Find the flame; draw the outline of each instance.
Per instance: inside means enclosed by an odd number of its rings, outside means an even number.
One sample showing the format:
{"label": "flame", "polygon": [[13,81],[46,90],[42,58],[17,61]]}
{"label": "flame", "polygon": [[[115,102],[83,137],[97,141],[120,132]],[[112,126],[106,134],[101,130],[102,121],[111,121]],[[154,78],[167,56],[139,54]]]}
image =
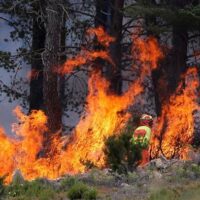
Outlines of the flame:
{"label": "flame", "polygon": [[137,58],[138,58],[140,62],[144,63],[148,63],[151,67],[151,70],[155,69],[157,66],[159,60],[163,58],[163,53],[160,47],[159,46],[157,39],[151,36],[146,38],[134,37],[133,39],[133,43],[132,50],[133,54],[137,54]]}
{"label": "flame", "polygon": [[38,158],[38,153],[43,149],[44,135],[48,130],[46,124],[47,118],[42,111],[32,111],[29,116],[24,114],[18,106],[14,111],[14,112],[19,122],[12,125],[12,129],[16,134],[17,139],[9,139],[1,128],[0,131],[1,146],[3,150],[0,156],[1,163],[6,163],[6,165],[2,164],[0,170],[0,175],[9,174],[5,182],[11,182],[13,172],[18,168],[26,179],[31,180],[37,177],[45,177],[53,179],[67,173],[72,174],[85,171],[85,167],[81,161],[82,160],[89,160],[99,167],[103,167],[105,164],[103,152],[104,142],[105,138],[113,134],[117,134],[122,127],[124,126],[130,115],[125,111],[134,100],[134,97],[140,93],[142,89],[138,84],[138,82],[133,83],[127,92],[122,96],[117,96],[113,94],[108,94],[109,83],[105,79],[101,77],[99,73],[94,73],[89,80],[89,94],[87,98],[88,105],[86,115],[80,121],[75,130],[75,132],[66,150],[63,149],[61,140],[56,135],[52,140],[50,151],[47,157]]}
{"label": "flame", "polygon": [[190,149],[190,145],[192,141],[193,137],[194,129],[194,120],[193,111],[198,109],[197,100],[197,89],[199,86],[198,74],[196,68],[189,68],[187,72],[184,77],[184,81],[187,83],[185,89],[182,81],[176,91],[176,93],[171,96],[169,101],[164,104],[162,108],[162,113],[157,126],[155,130],[154,129],[155,134],[152,141],[152,156],[154,157],[161,153],[167,158],[178,157],[181,159],[187,159],[188,150]]}
{"label": "flame", "polygon": [[103,50],[96,51],[92,51],[82,50],[79,55],[78,55],[73,58],[67,60],[63,65],[64,66],[57,71],[62,74],[70,73],[77,67],[82,65],[87,64],[93,61],[95,61],[95,59],[100,58],[105,60],[109,62],[113,65],[115,65],[114,64],[108,52]]}
{"label": "flame", "polygon": [[109,47],[110,43],[111,43],[115,41],[115,38],[112,37],[105,32],[103,27],[101,26],[100,26],[96,28],[89,28],[87,31],[87,32],[90,36],[95,35],[97,36],[97,39],[100,44],[105,47]]}
{"label": "flame", "polygon": [[67,157],[72,158],[74,166],[78,163],[80,159],[89,160],[99,167],[104,166],[104,156],[102,151],[104,144],[104,140],[111,135],[118,133],[125,124],[130,116],[128,113],[123,113],[127,108],[133,101],[135,96],[136,96],[140,93],[142,89],[137,82],[131,86],[127,92],[122,96],[118,96],[111,94],[107,94],[106,91],[108,90],[109,84],[105,79],[101,78],[99,74],[93,74],[89,82],[89,87],[90,93],[87,98],[88,105],[88,109],[87,116],[83,119],[80,122],[76,128],[74,141],[68,148],[67,154],[72,155]]}
{"label": "flame", "polygon": [[91,28],[87,30],[87,34],[90,38],[91,37],[96,34],[97,40],[101,45],[105,47],[105,50],[87,51],[89,50],[83,49],[82,49],[80,53],[74,57],[71,58],[66,61],[61,68],[56,71],[61,74],[71,73],[76,67],[91,63],[91,62],[95,61],[98,58],[100,58],[107,61],[113,65],[114,67],[114,64],[111,58],[110,57],[108,48],[111,42],[113,42],[115,39],[107,34],[102,27],[99,27],[95,28]]}
{"label": "flame", "polygon": [[137,36],[138,32],[135,37],[135,34],[132,38],[133,43],[132,44],[132,56],[135,63],[132,67],[136,68],[140,67],[140,71],[141,71],[140,77],[142,81],[148,76],[151,76],[151,72],[158,67],[158,63],[164,56],[163,52],[156,38],[155,38],[151,36],[143,38]]}
{"label": "flame", "polygon": [[39,74],[40,73],[42,72],[35,69],[33,69],[28,72],[27,73],[26,78],[29,80],[33,80],[38,78]]}
{"label": "flame", "polygon": [[16,149],[15,142],[13,140],[6,136],[6,134],[2,127],[1,129],[0,127],[0,149],[1,147],[0,156],[0,163],[1,161],[0,172],[1,176],[7,176],[6,181],[9,182],[10,182],[12,177],[11,178],[10,172],[12,172],[15,168],[15,158],[12,156],[16,154]]}
{"label": "flame", "polygon": [[[13,111],[19,122],[14,124],[12,128],[16,135],[16,138],[9,138],[1,127],[0,131],[0,146],[2,150],[0,154],[1,165],[0,170],[0,175],[8,174],[6,181],[10,182],[14,171],[19,168],[25,179],[30,180],[40,177],[46,177],[50,179],[54,179],[65,174],[73,174],[86,171],[86,168],[82,161],[89,161],[100,168],[105,166],[105,158],[103,153],[104,143],[105,139],[114,134],[119,134],[120,130],[124,127],[131,115],[126,111],[130,105],[133,104],[135,99],[143,90],[141,86],[143,79],[147,76],[151,75],[151,71],[155,69],[158,65],[158,61],[164,56],[156,39],[149,37],[145,38],[134,38],[133,43],[132,53],[137,65],[141,67],[140,79],[132,83],[129,88],[124,94],[120,96],[109,93],[109,82],[98,73],[91,73],[88,83],[89,92],[87,98],[87,105],[85,113],[76,127],[73,134],[68,141],[67,148],[63,148],[63,140],[56,134],[52,135],[49,151],[45,157],[39,156],[44,144],[44,136],[48,133],[47,122],[47,118],[42,111],[33,111],[28,115],[23,114],[22,110],[18,107]],[[158,125],[152,140],[152,155],[156,157],[159,153],[163,153],[168,159],[175,155],[179,155],[181,159],[185,159],[188,148],[188,144],[190,144],[193,138],[194,124],[192,112],[197,109],[196,98],[196,89],[199,85],[197,79],[197,70],[191,67],[185,75],[185,78],[187,87],[182,83],[179,87],[176,92],[162,108],[162,114],[159,120]],[[79,55],[67,60],[61,69],[60,73],[70,73],[75,67],[89,63],[99,57],[104,59],[112,63],[107,49],[99,51],[92,51],[82,50]],[[113,39],[106,34],[101,27],[97,29],[89,29],[87,34],[91,35],[95,34],[99,42],[106,48]]]}

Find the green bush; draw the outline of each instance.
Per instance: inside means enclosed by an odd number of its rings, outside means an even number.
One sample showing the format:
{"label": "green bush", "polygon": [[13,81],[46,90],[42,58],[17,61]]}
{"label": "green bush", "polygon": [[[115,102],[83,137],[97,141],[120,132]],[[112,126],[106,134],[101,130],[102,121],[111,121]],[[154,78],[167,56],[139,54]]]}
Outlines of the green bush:
{"label": "green bush", "polygon": [[192,164],[191,166],[191,170],[195,175],[198,179],[200,176],[200,166],[196,164]]}
{"label": "green bush", "polygon": [[0,199],[4,199],[3,198],[5,192],[5,188],[4,183],[5,176],[1,176],[3,177],[0,177]]}
{"label": "green bush", "polygon": [[69,190],[68,193],[68,197],[70,200],[81,199],[89,200],[96,199],[97,197],[97,191],[94,189],[90,189],[88,186],[81,182],[78,182],[72,186]]}
{"label": "green bush", "polygon": [[83,199],[88,200],[93,200],[97,198],[97,191],[93,188],[89,189],[88,191],[84,192],[83,197]]}
{"label": "green bush", "polygon": [[46,183],[41,180],[38,180],[40,179],[29,182],[26,181],[22,184],[10,184],[6,189],[6,195],[9,197],[17,197],[17,199],[30,199],[47,200],[54,199],[56,192],[53,187],[49,184]]}
{"label": "green bush", "polygon": [[132,139],[133,131],[134,131],[136,127],[134,122],[129,122],[126,127],[122,130],[120,134],[111,136],[105,141],[105,147],[104,152],[106,156],[106,161],[108,165],[113,171],[117,171],[119,173],[126,173],[130,170],[131,171],[137,166],[138,162],[141,158],[141,154],[142,146],[140,145],[134,145],[129,141]]}
{"label": "green bush", "polygon": [[71,187],[79,181],[75,178],[76,177],[71,176],[69,177],[68,177],[62,180],[61,183],[61,189],[67,189]]}

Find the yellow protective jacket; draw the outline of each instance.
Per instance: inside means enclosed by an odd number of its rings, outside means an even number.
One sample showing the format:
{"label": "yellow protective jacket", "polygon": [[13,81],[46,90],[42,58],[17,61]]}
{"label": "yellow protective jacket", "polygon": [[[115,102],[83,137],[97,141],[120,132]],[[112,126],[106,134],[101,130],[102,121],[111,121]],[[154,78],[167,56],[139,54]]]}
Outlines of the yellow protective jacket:
{"label": "yellow protective jacket", "polygon": [[133,134],[132,143],[134,143],[134,144],[138,142],[138,140],[142,143],[144,143],[146,147],[148,146],[150,141],[151,135],[151,128],[147,126],[138,126],[140,127],[136,128]]}

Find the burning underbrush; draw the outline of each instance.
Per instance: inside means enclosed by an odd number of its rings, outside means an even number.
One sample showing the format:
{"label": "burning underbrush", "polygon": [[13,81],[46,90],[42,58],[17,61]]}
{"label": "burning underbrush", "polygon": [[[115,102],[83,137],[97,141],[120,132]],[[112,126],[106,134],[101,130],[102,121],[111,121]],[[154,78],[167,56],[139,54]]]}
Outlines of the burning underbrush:
{"label": "burning underbrush", "polygon": [[188,159],[188,153],[191,149],[191,145],[194,138],[194,111],[199,109],[198,100],[198,96],[199,80],[198,75],[197,68],[189,68],[182,78],[182,80],[179,85],[175,93],[170,97],[169,101],[163,104],[161,116],[159,118],[156,126],[154,132],[154,136],[152,139],[152,149],[151,153],[154,158],[159,156],[161,154],[168,158],[173,158],[175,157],[183,159]]}
{"label": "burning underbrush", "polygon": [[[18,169],[23,175],[25,179],[30,180],[40,177],[45,177],[50,179],[54,179],[65,174],[74,174],[84,172],[86,168],[82,161],[89,161],[99,168],[105,167],[105,156],[103,152],[105,139],[114,134],[119,134],[124,127],[131,116],[127,110],[133,104],[135,99],[144,89],[141,83],[145,76],[150,76],[152,70],[156,68],[158,60],[162,58],[163,56],[156,40],[151,37],[146,39],[134,39],[133,57],[140,61],[141,67],[141,76],[130,84],[128,89],[123,95],[119,96],[108,92],[109,88],[109,83],[106,79],[102,77],[101,73],[91,72],[88,82],[88,91],[86,113],[81,118],[65,148],[63,148],[63,141],[56,133],[52,134],[48,134],[47,117],[42,111],[32,111],[29,115],[25,115],[18,106],[14,111],[15,116],[16,115],[18,122],[12,125],[12,129],[15,134],[15,138],[10,138],[4,131],[2,127],[0,130],[0,175],[7,175],[6,180],[7,184],[11,181],[13,172]],[[180,85],[177,91],[163,107],[162,112],[155,134],[152,140],[152,154],[155,158],[161,153],[170,159],[175,154],[184,159],[187,151],[186,145],[191,143],[193,136],[193,129],[194,125],[192,112],[197,109],[196,100],[196,89],[198,85],[196,77],[197,70],[190,68],[185,77],[191,76],[188,80],[187,86]],[[74,58],[68,59],[59,72],[62,74],[69,73],[77,67],[95,60],[95,58],[99,57],[112,63],[107,49],[100,51],[89,52],[84,50]],[[101,29],[90,29],[87,34],[96,34],[99,41],[105,48],[114,40],[110,37]],[[50,137],[49,152],[43,157],[38,155],[45,147],[45,136]]]}
{"label": "burning underbrush", "polygon": [[8,174],[7,181],[11,180],[12,173],[18,168],[26,179],[33,179],[37,177],[46,177],[52,179],[67,173],[72,174],[85,171],[85,167],[81,162],[81,160],[89,160],[99,167],[103,167],[105,165],[103,151],[104,142],[105,138],[123,128],[130,116],[128,113],[124,112],[133,101],[136,96],[140,93],[142,89],[138,84],[138,82],[134,83],[123,96],[116,96],[107,92],[109,86],[108,82],[98,74],[93,74],[89,81],[89,94],[87,98],[88,105],[86,116],[83,117],[75,129],[74,134],[66,149],[63,149],[62,142],[55,133],[53,136],[50,151],[45,158],[38,158],[38,154],[43,147],[44,136],[48,131],[46,124],[47,118],[42,111],[34,111],[28,116],[22,113],[21,109],[18,106],[14,111],[19,123],[14,124],[13,127],[17,139],[12,139],[7,136],[1,128],[1,150],[0,159],[2,164],[0,170],[0,174],[3,175]]}

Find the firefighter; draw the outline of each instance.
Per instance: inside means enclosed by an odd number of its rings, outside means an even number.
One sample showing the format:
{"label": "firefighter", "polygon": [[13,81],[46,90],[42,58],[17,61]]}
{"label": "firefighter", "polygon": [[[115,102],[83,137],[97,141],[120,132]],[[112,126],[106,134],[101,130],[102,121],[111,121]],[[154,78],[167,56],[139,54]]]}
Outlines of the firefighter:
{"label": "firefighter", "polygon": [[139,167],[140,166],[143,166],[148,163],[150,159],[149,146],[151,135],[151,129],[153,124],[153,120],[152,116],[146,114],[142,114],[142,115],[140,119],[140,126],[136,128],[133,134],[131,141],[133,145],[133,147],[138,148],[140,148],[141,158],[138,162]]}

